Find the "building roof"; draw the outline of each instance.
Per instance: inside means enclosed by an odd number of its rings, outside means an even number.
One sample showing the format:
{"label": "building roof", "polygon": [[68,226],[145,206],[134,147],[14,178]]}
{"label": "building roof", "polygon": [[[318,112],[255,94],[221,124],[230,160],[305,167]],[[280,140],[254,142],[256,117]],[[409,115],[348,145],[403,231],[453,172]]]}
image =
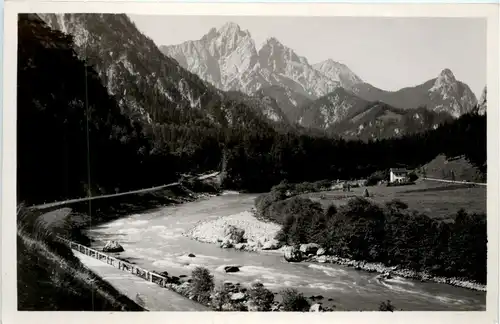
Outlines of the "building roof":
{"label": "building roof", "polygon": [[408,170],[404,168],[392,168],[391,167],[390,172],[399,173],[403,173],[408,172]]}

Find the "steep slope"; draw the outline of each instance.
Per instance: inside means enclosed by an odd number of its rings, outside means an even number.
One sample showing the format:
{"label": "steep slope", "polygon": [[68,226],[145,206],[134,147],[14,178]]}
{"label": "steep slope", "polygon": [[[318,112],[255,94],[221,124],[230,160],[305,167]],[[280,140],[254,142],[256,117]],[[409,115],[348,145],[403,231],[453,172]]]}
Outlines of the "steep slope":
{"label": "steep slope", "polygon": [[[18,311],[143,311],[144,309],[125,296],[108,283],[85,267],[67,246],[56,240],[53,234],[54,230],[50,226],[38,221],[43,215],[38,211],[28,210],[24,207],[18,208],[17,221],[17,305]],[[20,17],[20,21],[25,19]]]}
{"label": "steep slope", "polygon": [[368,105],[366,108],[330,127],[330,131],[347,139],[357,139],[364,140],[383,139],[417,133],[432,129],[436,129],[440,124],[450,120],[451,116],[446,113],[436,113],[423,108],[408,110],[397,109],[381,102],[377,102]]}
{"label": "steep slope", "polygon": [[420,168],[419,172],[421,176],[431,178],[458,181],[485,182],[486,178],[485,175],[475,166],[470,163],[464,156],[459,156],[452,158],[447,158],[445,155],[441,154]]}
{"label": "steep slope", "polygon": [[333,125],[342,121],[349,117],[358,113],[366,108],[369,102],[356,96],[343,88],[339,88],[334,91],[316,100],[309,105],[305,107],[299,119],[299,124],[302,126],[323,129],[330,129]]}
{"label": "steep slope", "polygon": [[213,126],[227,126],[236,115],[231,112],[232,104],[222,101],[223,96],[220,91],[184,69],[174,60],[162,54],[152,40],[140,33],[127,16],[122,14],[39,14],[52,27],[74,36],[77,53],[98,71],[100,77],[108,92],[118,98],[123,111],[146,123],[170,123],[183,124],[196,121]]}
{"label": "steep slope", "polygon": [[332,80],[339,82],[342,87],[346,89],[350,89],[354,86],[358,84],[363,83],[362,79],[355,74],[344,64],[335,61],[331,59],[329,59],[322,62],[313,65],[314,68],[319,71]]}
{"label": "steep slope", "polygon": [[487,111],[487,87],[485,86],[481,95],[481,97],[478,103],[478,114],[483,115],[485,115]]}
{"label": "steep slope", "polygon": [[257,53],[254,42],[251,37],[249,32],[241,30],[239,26],[233,23],[229,22],[217,30],[213,28],[199,40],[195,41],[187,41],[181,44],[173,46],[161,46],[160,48],[163,53],[175,59],[182,66],[193,73],[197,74],[202,79],[225,91],[241,91],[248,94],[252,93],[263,85],[268,85],[268,82],[260,71]]}
{"label": "steep slope", "polygon": [[124,189],[138,187],[151,180],[146,172],[147,168],[147,156],[150,149],[150,142],[142,136],[142,130],[140,125],[121,113],[119,105],[107,92],[96,72],[79,59],[74,51],[71,37],[50,29],[35,15],[20,15],[18,28],[17,123],[17,180],[18,200],[30,203],[41,203],[58,199],[83,197],[89,194],[101,194],[116,188]]}
{"label": "steep slope", "polygon": [[289,124],[287,117],[280,107],[276,100],[272,97],[268,96],[267,97],[263,97],[255,95],[247,95],[242,93],[238,91],[227,91],[224,96],[229,100],[243,104],[256,110],[259,110],[268,121],[273,124]]}
{"label": "steep slope", "polygon": [[259,57],[260,67],[270,72],[274,79],[278,81],[278,85],[283,86],[314,99],[332,91],[340,86],[340,82],[329,79],[323,74],[312,67],[308,62],[306,58],[298,55],[291,49],[285,46],[272,36],[271,38],[267,39],[258,53]]}
{"label": "steep slope", "polygon": [[355,94],[364,99],[370,101],[381,101],[398,108],[407,109],[411,109],[424,106],[428,109],[435,112],[446,112],[456,118],[465,113],[472,111],[476,104],[477,100],[474,94],[467,85],[457,80],[453,74],[449,69],[444,69],[437,78],[428,81],[417,86],[404,88],[394,92],[385,91],[375,87],[367,83],[358,84],[353,86],[352,90]]}
{"label": "steep slope", "polygon": [[262,88],[256,92],[256,96],[260,98],[264,101],[273,100],[277,103],[277,105],[282,112],[287,118],[289,122],[293,123],[297,122],[300,116],[302,108],[306,106],[313,101],[306,96],[293,91],[288,88],[277,86],[269,86],[271,87]]}

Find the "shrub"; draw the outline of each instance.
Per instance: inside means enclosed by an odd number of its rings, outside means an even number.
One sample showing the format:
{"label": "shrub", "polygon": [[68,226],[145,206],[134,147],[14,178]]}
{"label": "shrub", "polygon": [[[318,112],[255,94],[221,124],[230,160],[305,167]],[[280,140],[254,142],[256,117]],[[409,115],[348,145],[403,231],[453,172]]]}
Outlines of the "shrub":
{"label": "shrub", "polygon": [[333,216],[337,214],[338,210],[337,206],[335,204],[331,204],[326,210],[325,214],[328,219],[332,218]]}
{"label": "shrub", "polygon": [[274,300],[274,294],[270,290],[266,289],[262,283],[258,282],[253,283],[249,291],[250,300],[256,308],[256,311],[270,311],[272,304]]}
{"label": "shrub", "polygon": [[414,172],[410,172],[408,175],[408,178],[409,182],[414,182],[418,179],[418,175]]}
{"label": "shrub", "polygon": [[392,305],[390,301],[391,300],[387,300],[387,302],[382,302],[379,306],[379,311],[388,311],[393,312],[395,310],[395,306]]}
{"label": "shrub", "polygon": [[221,287],[215,290],[211,296],[211,308],[215,310],[216,311],[222,311],[223,309],[223,305],[228,304],[231,302],[230,296],[230,292],[227,286],[226,285],[222,285]]}
{"label": "shrub", "polygon": [[303,295],[303,294],[294,289],[286,289],[282,291],[281,290],[283,309],[285,311],[297,311],[302,312],[309,311],[310,307],[310,303],[308,301]]}
{"label": "shrub", "polygon": [[208,269],[201,267],[196,267],[192,272],[192,279],[190,292],[194,299],[202,304],[206,304],[210,301],[210,297],[211,293],[214,288],[214,277],[210,273]]}
{"label": "shrub", "polygon": [[385,207],[390,210],[404,210],[408,209],[408,205],[400,200],[398,199],[393,199],[392,201],[386,202]]}
{"label": "shrub", "polygon": [[281,219],[282,228],[282,232],[276,237],[280,242],[291,245],[296,244],[313,242],[317,236],[326,226],[326,218],[322,207],[320,203],[312,201],[308,199],[297,197],[293,197],[276,204],[270,208],[270,216],[274,219]]}
{"label": "shrub", "polygon": [[387,180],[388,178],[388,172],[386,171],[377,171],[368,177],[365,183],[366,186],[372,186],[377,185],[380,181]]}
{"label": "shrub", "polygon": [[245,230],[243,229],[238,228],[232,225],[228,225],[225,229],[223,234],[235,243],[239,243],[243,242],[244,238]]}

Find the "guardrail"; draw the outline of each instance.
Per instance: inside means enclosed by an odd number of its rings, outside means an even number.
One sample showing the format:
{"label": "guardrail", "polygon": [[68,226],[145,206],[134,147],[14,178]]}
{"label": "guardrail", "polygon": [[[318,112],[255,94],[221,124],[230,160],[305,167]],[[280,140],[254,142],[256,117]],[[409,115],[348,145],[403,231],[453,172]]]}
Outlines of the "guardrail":
{"label": "guardrail", "polygon": [[108,264],[123,271],[129,272],[145,280],[155,283],[164,288],[168,288],[166,286],[168,280],[167,278],[150,271],[108,255],[104,253],[80,244],[58,236],[57,237],[58,240],[66,244],[70,248],[83,254],[91,257]]}
{"label": "guardrail", "polygon": [[487,186],[487,183],[481,183],[465,181],[457,181],[441,179],[433,178],[425,178],[424,176],[423,180],[427,180],[434,181],[451,183],[464,184],[469,184],[476,185]]}

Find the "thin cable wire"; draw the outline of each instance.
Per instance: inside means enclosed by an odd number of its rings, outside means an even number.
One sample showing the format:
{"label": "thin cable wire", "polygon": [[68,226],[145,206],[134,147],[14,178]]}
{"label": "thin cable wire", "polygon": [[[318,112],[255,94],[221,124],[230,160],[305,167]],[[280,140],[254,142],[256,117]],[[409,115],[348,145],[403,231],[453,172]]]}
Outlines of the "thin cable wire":
{"label": "thin cable wire", "polygon": [[[91,181],[90,158],[90,143],[89,126],[90,112],[88,102],[88,83],[87,76],[88,68],[87,63],[88,62],[84,61],[85,71],[85,94],[86,116],[86,131],[87,153],[87,179],[88,183],[87,188],[87,194],[90,199],[92,196],[91,191]],[[92,229],[92,213],[91,206],[92,202],[89,198],[88,202],[89,210],[89,228]],[[94,281],[91,282],[92,288],[92,294],[91,298],[92,302],[92,309],[95,310],[94,303],[94,296],[95,292]]]}

